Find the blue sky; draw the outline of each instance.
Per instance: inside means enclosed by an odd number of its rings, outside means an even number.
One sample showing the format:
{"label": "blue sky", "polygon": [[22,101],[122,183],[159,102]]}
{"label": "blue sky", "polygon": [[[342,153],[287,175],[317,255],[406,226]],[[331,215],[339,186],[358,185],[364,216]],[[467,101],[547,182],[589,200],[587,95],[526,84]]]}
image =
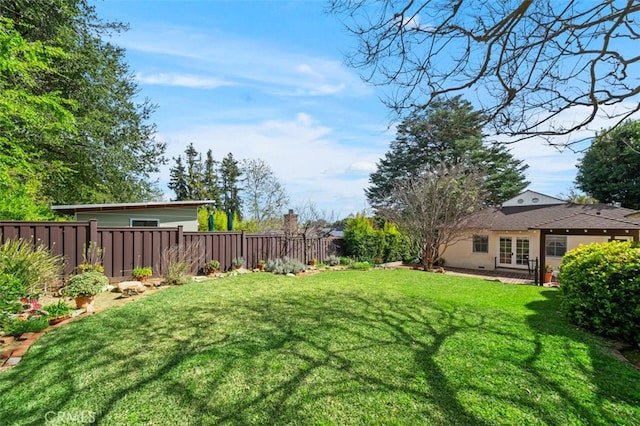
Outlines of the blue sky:
{"label": "blue sky", "polygon": [[[337,19],[324,13],[326,3],[318,1],[198,1],[107,0],[93,2],[100,18],[128,23],[131,30],[109,40],[126,49],[126,60],[139,85],[140,96],[149,98],[159,106],[152,119],[157,125],[157,139],[166,143],[168,158],[183,154],[187,144],[192,142],[200,153],[212,149],[216,160],[231,152],[237,159],[259,158],[268,163],[289,194],[290,208],[297,209],[309,202],[339,218],[368,209],[364,193],[371,173],[395,136],[388,111],[379,100],[383,95],[380,89],[364,84],[355,70],[344,65],[344,55],[357,45]],[[532,183],[528,189],[556,196],[572,188],[579,156],[568,151],[562,153],[537,141],[527,141],[512,145],[513,155],[529,164],[528,178]],[[170,169],[168,164],[158,176],[167,199],[174,195],[166,186]]]}

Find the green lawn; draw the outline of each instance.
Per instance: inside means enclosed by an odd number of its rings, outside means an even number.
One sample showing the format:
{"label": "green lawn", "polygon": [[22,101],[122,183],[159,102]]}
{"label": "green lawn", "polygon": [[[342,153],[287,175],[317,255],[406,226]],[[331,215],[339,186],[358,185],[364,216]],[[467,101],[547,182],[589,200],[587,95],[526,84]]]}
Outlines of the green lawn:
{"label": "green lawn", "polygon": [[0,374],[0,417],[2,424],[42,424],[46,420],[95,421],[101,424],[309,424],[313,425],[348,424],[453,424],[457,425],[530,424],[640,424],[640,372],[609,355],[606,342],[574,328],[560,316],[556,289],[508,285],[476,279],[406,270],[332,272],[294,278],[261,273],[215,280],[169,289],[142,300],[61,327],[40,338],[17,367]]}

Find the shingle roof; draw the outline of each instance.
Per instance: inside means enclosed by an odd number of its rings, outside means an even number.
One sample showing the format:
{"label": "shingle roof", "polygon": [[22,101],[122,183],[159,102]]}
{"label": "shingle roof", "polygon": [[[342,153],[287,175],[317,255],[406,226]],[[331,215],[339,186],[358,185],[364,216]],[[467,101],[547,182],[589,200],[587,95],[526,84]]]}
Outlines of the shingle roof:
{"label": "shingle roof", "polygon": [[637,212],[629,209],[603,204],[582,205],[566,203],[555,205],[523,206],[485,209],[473,215],[468,222],[468,227],[500,231],[512,231],[545,228],[617,229],[640,228],[640,218],[627,217]]}

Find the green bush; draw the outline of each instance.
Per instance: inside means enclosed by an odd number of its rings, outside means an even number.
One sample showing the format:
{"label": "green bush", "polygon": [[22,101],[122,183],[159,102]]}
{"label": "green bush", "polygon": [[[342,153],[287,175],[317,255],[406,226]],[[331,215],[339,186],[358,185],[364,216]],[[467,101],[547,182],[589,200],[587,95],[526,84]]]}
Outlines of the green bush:
{"label": "green bush", "polygon": [[24,289],[23,295],[36,294],[41,290],[44,284],[53,282],[57,280],[61,277],[63,269],[63,257],[52,255],[46,246],[40,245],[34,245],[30,241],[21,239],[11,240],[6,241],[0,248],[0,274],[10,275],[18,279]]}
{"label": "green bush", "polygon": [[81,274],[72,276],[69,280],[68,285],[61,289],[61,294],[67,297],[73,298],[80,297],[90,297],[96,295],[105,287],[109,284],[108,278],[104,274],[97,271],[89,271]]}
{"label": "green bush", "polygon": [[350,269],[361,270],[368,270],[372,267],[370,262],[364,261],[360,261],[362,262],[356,262],[352,263],[349,267]]}
{"label": "green bush", "polygon": [[273,259],[269,259],[266,264],[264,269],[268,272],[271,272],[275,274],[294,274],[305,271],[308,268],[302,262],[296,259],[292,259],[285,256],[281,259],[279,258]]}
{"label": "green bush", "polygon": [[2,273],[0,276],[0,328],[5,328],[9,321],[10,315],[19,312],[23,305],[19,299],[25,295],[25,287],[19,278],[8,274]]}
{"label": "green bush", "polygon": [[6,328],[6,334],[13,336],[19,336],[25,333],[30,332],[39,332],[43,330],[48,327],[49,323],[49,317],[45,316],[39,316],[37,317],[31,318],[24,320],[14,319],[10,322]]}
{"label": "green bush", "polygon": [[559,279],[563,310],[571,321],[577,325],[604,336],[622,340],[634,344],[640,343],[640,249],[634,248],[627,242],[613,242],[609,243],[595,243],[579,247],[566,253],[561,264]]}
{"label": "green bush", "polygon": [[63,257],[52,255],[46,247],[33,245],[30,241],[18,239],[16,240],[8,240],[0,246],[0,327],[5,328],[8,324],[10,315],[18,312],[22,306],[20,298],[31,296],[40,292],[44,284],[51,283],[61,278],[63,267]]}
{"label": "green bush", "polygon": [[388,262],[404,260],[409,257],[410,247],[409,239],[400,233],[396,226],[388,222],[384,222],[381,228],[377,229],[374,227],[373,220],[362,216],[357,216],[345,220],[344,239],[347,251],[349,255],[361,261],[367,261],[371,262],[375,259],[380,259],[384,262]]}

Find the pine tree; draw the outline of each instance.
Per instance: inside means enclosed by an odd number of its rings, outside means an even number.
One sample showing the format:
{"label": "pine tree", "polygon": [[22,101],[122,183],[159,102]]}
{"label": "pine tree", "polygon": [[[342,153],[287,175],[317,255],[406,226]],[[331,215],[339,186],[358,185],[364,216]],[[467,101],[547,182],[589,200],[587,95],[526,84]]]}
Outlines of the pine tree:
{"label": "pine tree", "polygon": [[178,155],[178,159],[174,158],[175,166],[170,168],[170,181],[168,185],[169,189],[173,190],[176,196],[174,200],[177,201],[183,201],[189,199],[189,194],[186,179],[186,170],[182,162],[182,157]]}
{"label": "pine tree", "polygon": [[203,184],[202,161],[201,154],[197,151],[192,143],[190,143],[185,150],[186,162],[186,180],[188,196],[188,200],[200,200],[203,196]]}
{"label": "pine tree", "polygon": [[398,180],[419,177],[423,174],[441,166],[452,167],[462,167],[470,172],[480,171],[485,177],[485,191],[484,204],[489,205],[496,205],[514,196],[528,185],[523,172],[529,167],[513,157],[504,146],[497,145],[485,146],[482,141],[482,116],[465,100],[458,97],[448,100],[434,100],[428,109],[418,110],[402,121],[398,127],[396,139],[390,144],[390,149],[379,162],[377,170],[371,174],[369,179],[371,186],[364,190],[371,206],[385,206]]}
{"label": "pine tree", "polygon": [[217,162],[213,158],[212,150],[210,148],[207,152],[203,173],[203,190],[202,199],[211,200],[214,208],[217,209],[221,207],[219,180],[216,168]]}
{"label": "pine tree", "polygon": [[220,174],[222,198],[222,207],[225,212],[232,212],[238,215],[239,219],[242,219],[241,211],[242,201],[239,195],[240,189],[238,185],[240,177],[240,170],[238,165],[238,161],[234,159],[232,153],[228,153],[226,157],[222,161],[220,170]]}

